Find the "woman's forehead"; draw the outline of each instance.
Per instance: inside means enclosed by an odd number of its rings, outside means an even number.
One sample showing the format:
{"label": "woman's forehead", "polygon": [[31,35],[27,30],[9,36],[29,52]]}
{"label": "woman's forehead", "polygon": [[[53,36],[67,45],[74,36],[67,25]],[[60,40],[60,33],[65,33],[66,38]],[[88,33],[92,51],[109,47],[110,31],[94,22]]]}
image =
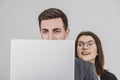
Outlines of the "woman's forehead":
{"label": "woman's forehead", "polygon": [[83,41],[87,42],[91,40],[92,41],[94,41],[94,38],[92,36],[86,35],[82,35],[84,36],[79,37],[78,41]]}

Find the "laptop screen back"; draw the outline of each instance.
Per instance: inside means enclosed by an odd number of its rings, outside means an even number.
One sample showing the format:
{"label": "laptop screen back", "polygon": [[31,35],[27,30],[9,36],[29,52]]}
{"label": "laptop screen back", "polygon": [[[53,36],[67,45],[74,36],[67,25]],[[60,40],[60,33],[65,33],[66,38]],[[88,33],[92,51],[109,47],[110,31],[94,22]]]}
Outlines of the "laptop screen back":
{"label": "laptop screen back", "polygon": [[15,40],[11,40],[11,46],[10,69],[10,80],[74,80],[74,41],[70,40],[38,40],[20,39],[13,39]]}

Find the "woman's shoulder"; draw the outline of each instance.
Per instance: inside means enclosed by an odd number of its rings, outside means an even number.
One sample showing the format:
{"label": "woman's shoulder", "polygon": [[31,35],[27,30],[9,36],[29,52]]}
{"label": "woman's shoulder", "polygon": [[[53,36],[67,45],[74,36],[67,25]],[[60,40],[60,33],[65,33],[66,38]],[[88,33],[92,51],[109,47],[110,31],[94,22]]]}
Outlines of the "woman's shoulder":
{"label": "woman's shoulder", "polygon": [[101,80],[118,80],[116,76],[112,73],[106,70],[105,69],[105,73],[102,75],[101,76]]}
{"label": "woman's shoulder", "polygon": [[80,59],[76,58],[75,59],[75,64],[83,69],[83,68],[87,70],[89,68],[94,66],[92,63],[85,61],[79,58]]}

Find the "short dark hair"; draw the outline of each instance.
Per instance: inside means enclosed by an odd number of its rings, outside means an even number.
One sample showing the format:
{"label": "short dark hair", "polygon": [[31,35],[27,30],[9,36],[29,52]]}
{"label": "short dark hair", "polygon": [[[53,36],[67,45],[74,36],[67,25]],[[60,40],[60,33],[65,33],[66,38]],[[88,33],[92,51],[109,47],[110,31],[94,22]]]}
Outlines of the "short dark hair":
{"label": "short dark hair", "polygon": [[98,75],[103,75],[105,70],[103,67],[104,67],[104,57],[102,45],[100,40],[98,36],[94,33],[90,31],[84,31],[80,33],[79,34],[76,39],[75,44],[75,55],[78,59],[77,50],[77,44],[78,40],[80,37],[85,35],[86,36],[91,36],[95,41],[97,48],[97,52],[98,54],[95,59],[95,64],[96,70]]}
{"label": "short dark hair", "polygon": [[55,8],[50,8],[45,10],[38,16],[39,26],[41,30],[41,21],[44,20],[57,18],[61,18],[63,22],[65,31],[66,31],[66,30],[68,27],[68,20],[65,14],[62,10]]}

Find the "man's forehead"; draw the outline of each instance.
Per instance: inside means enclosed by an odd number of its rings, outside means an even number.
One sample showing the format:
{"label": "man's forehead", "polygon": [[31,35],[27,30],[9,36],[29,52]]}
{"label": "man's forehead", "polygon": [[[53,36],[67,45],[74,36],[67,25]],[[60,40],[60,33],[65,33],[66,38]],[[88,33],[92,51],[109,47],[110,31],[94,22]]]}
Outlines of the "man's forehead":
{"label": "man's forehead", "polygon": [[49,30],[47,31],[52,30],[63,30],[60,28],[54,28],[50,29],[46,28],[42,28],[41,30]]}
{"label": "man's forehead", "polygon": [[53,19],[43,20],[41,22],[41,28],[44,27],[63,27],[63,23],[61,18],[57,18]]}

